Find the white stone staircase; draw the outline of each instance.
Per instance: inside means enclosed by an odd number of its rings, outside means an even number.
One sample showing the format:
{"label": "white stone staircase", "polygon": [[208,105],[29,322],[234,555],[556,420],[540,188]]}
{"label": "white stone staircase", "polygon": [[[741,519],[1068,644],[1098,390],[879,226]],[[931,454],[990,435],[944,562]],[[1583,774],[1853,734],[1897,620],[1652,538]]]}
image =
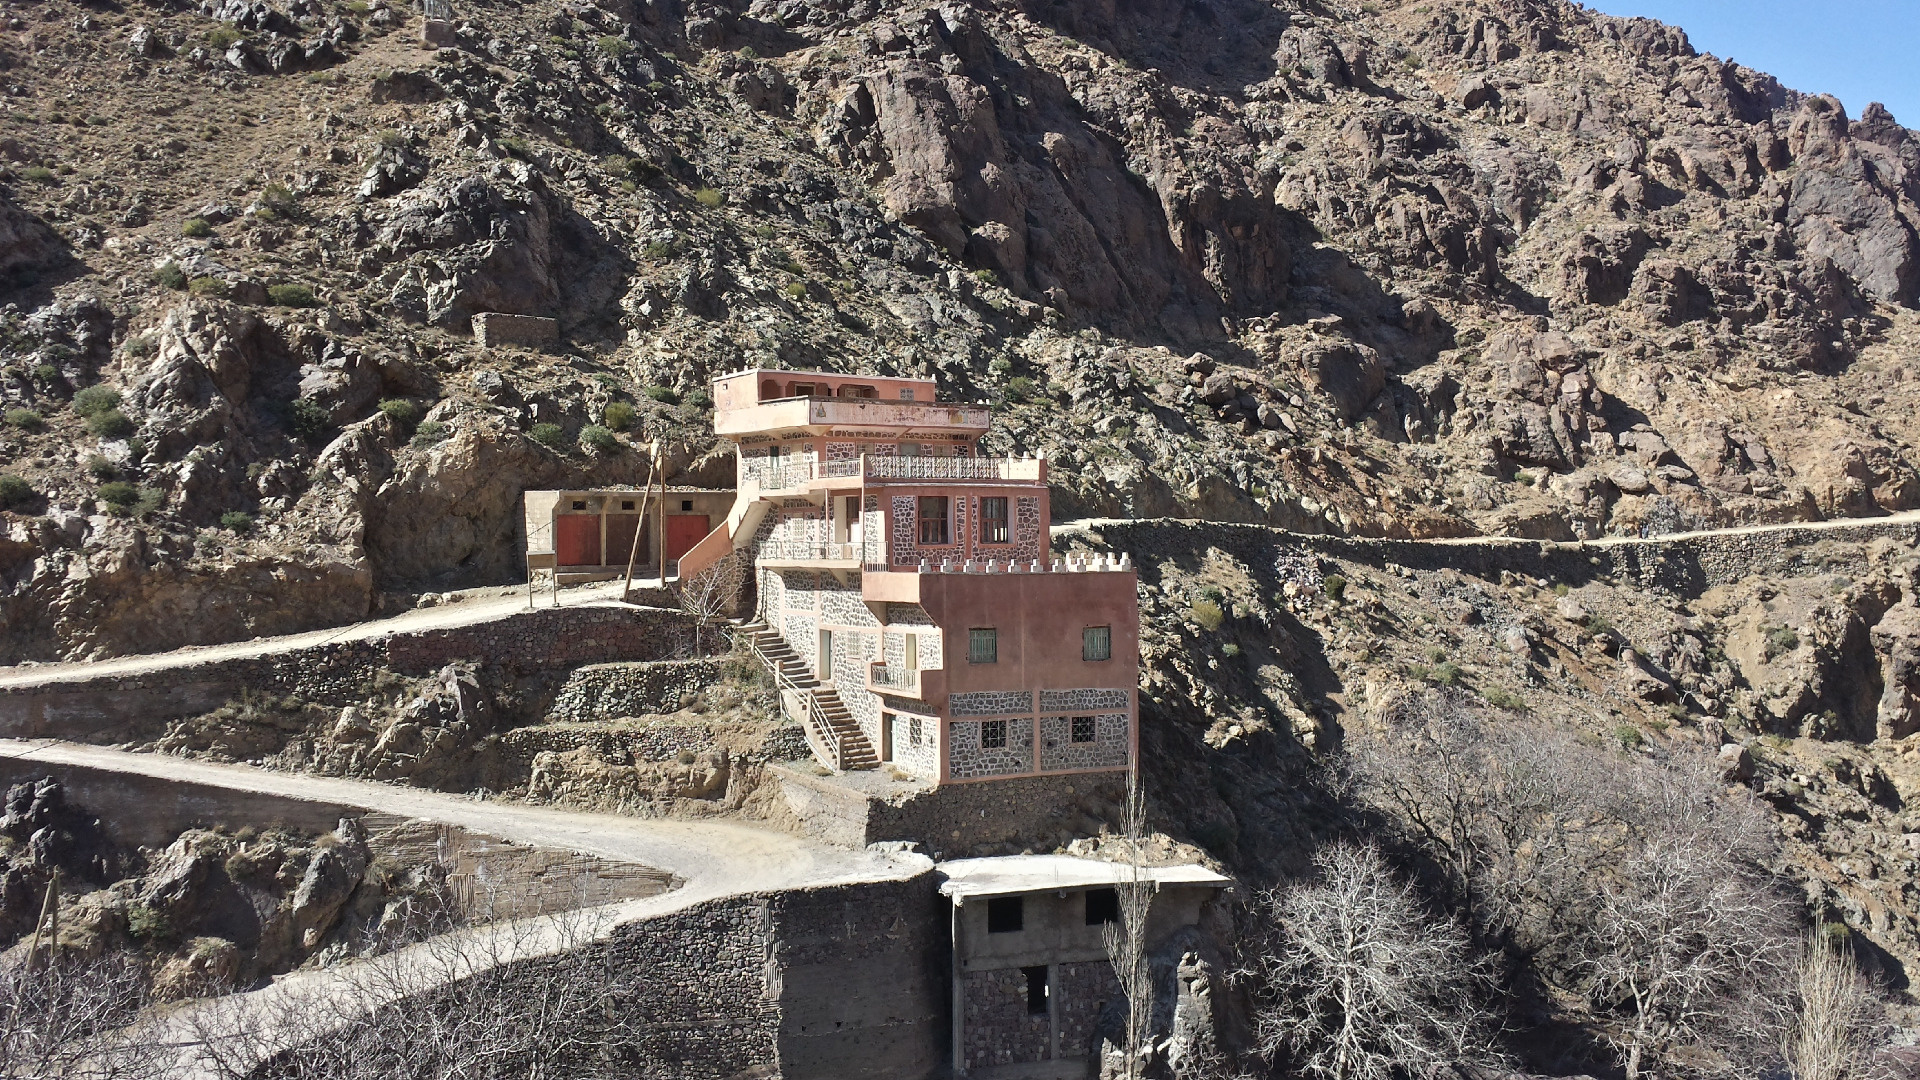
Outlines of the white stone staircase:
{"label": "white stone staircase", "polygon": [[735,631],[737,639],[745,641],[772,673],[788,713],[805,727],[809,743],[823,764],[837,771],[876,768],[879,757],[833,686],[821,683],[806,662],[795,652],[780,633],[758,620],[740,625]]}

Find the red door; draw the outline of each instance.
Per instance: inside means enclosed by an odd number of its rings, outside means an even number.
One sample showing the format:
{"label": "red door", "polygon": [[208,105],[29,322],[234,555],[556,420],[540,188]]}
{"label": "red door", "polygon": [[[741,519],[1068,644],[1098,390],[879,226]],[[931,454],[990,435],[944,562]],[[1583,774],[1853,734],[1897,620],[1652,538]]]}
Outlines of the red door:
{"label": "red door", "polygon": [[601,552],[600,517],[596,515],[563,515],[555,517],[556,561],[559,566],[601,566]]}
{"label": "red door", "polygon": [[708,515],[683,515],[668,515],[666,531],[666,556],[675,561],[705,538],[711,530]]}

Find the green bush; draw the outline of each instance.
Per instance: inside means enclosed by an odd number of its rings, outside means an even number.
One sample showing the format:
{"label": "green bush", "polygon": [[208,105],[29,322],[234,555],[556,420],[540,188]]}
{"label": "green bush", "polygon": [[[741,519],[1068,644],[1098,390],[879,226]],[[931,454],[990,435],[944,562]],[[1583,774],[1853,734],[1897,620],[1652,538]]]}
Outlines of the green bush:
{"label": "green bush", "polygon": [[7,425],[26,431],[35,432],[42,430],[45,425],[43,416],[39,412],[29,409],[19,408],[6,411],[4,419]]}
{"label": "green bush", "polygon": [[1482,697],[1490,704],[1498,708],[1510,711],[1524,711],[1527,707],[1524,698],[1517,693],[1498,687],[1492,687],[1482,691]]}
{"label": "green bush", "polygon": [[211,276],[204,276],[191,279],[188,285],[188,291],[192,296],[219,299],[224,299],[228,294],[228,286],[224,279]]}
{"label": "green bush", "polygon": [[134,423],[122,412],[115,408],[111,408],[88,417],[87,426],[89,432],[98,437],[106,439],[120,439],[132,434],[135,429]]}
{"label": "green bush", "polygon": [[662,260],[670,258],[677,252],[675,246],[672,242],[664,241],[651,241],[643,247],[643,254],[650,260]]}
{"label": "green bush", "polygon": [[694,199],[707,209],[718,209],[725,201],[724,195],[718,190],[711,187],[702,187],[694,192]]}
{"label": "green bush", "polygon": [[1621,724],[1614,729],[1614,735],[1616,739],[1624,749],[1633,750],[1642,747],[1646,741],[1644,734],[1639,728],[1630,724]]}
{"label": "green bush", "polygon": [[1323,577],[1323,591],[1330,600],[1337,602],[1342,600],[1348,581],[1342,575],[1332,574]]}
{"label": "green bush", "polygon": [[59,376],[59,371],[54,365],[43,363],[33,368],[33,377],[36,382],[44,386],[50,386]]}
{"label": "green bush", "polygon": [[997,284],[997,276],[993,270],[988,268],[982,268],[973,272],[973,276],[982,283],[989,286],[993,286]]}
{"label": "green bush", "polygon": [[305,285],[288,283],[270,286],[267,291],[270,301],[277,306],[293,308],[309,308],[317,306],[318,301],[311,289]]}
{"label": "green bush", "polygon": [[288,425],[295,435],[307,441],[314,441],[335,429],[329,411],[310,399],[296,399],[286,404],[285,417]]}
{"label": "green bush", "polygon": [[610,58],[618,59],[624,56],[631,48],[631,44],[621,37],[614,35],[602,35],[596,41],[596,45],[602,54]]}
{"label": "green bush", "polygon": [[1012,401],[1023,402],[1031,400],[1035,395],[1037,387],[1034,379],[1027,376],[1014,376],[1008,380],[1006,387],[1007,395]]}
{"label": "green bush", "polygon": [[208,33],[207,38],[208,45],[215,51],[223,52],[244,38],[244,34],[234,27],[223,25],[214,28]]}
{"label": "green bush", "polygon": [[128,908],[128,934],[137,941],[148,944],[158,944],[174,938],[174,930],[165,914],[143,903],[136,902]]}
{"label": "green bush", "polygon": [[241,511],[229,511],[221,514],[220,523],[221,527],[237,534],[249,532],[256,522],[251,514]]}
{"label": "green bush", "polygon": [[989,363],[989,369],[994,375],[1005,376],[1012,372],[1013,365],[1011,360],[1005,357],[998,357]]}
{"label": "green bush", "polygon": [[8,509],[22,504],[34,498],[36,493],[27,481],[17,475],[5,474],[0,476],[0,509]]}
{"label": "green bush", "polygon": [[608,454],[615,452],[621,447],[621,443],[613,433],[605,427],[597,424],[588,424],[581,429],[578,438],[581,445],[597,453]]}
{"label": "green bush", "polygon": [[168,261],[156,269],[152,275],[155,283],[167,288],[178,290],[185,290],[188,286],[188,279],[176,262]]}
{"label": "green bush", "polygon": [[145,358],[153,355],[157,348],[157,341],[155,335],[147,333],[130,336],[124,343],[124,349],[128,355],[138,358]]}
{"label": "green bush", "polygon": [[22,178],[35,183],[48,184],[55,183],[56,175],[52,169],[42,166],[30,166],[22,171]]}
{"label": "green bush", "polygon": [[497,140],[496,145],[502,150],[511,156],[524,161],[530,161],[533,155],[533,150],[531,146],[526,140],[516,137],[507,137]]}
{"label": "green bush", "polygon": [[1776,656],[1786,654],[1799,648],[1801,642],[1793,628],[1782,625],[1768,629],[1765,634],[1765,659],[1771,662]]}
{"label": "green bush", "polygon": [[635,414],[634,407],[629,402],[615,400],[609,403],[603,411],[602,423],[609,430],[619,432],[627,430],[632,424]]}
{"label": "green bush", "polygon": [[87,459],[86,467],[90,476],[99,481],[111,481],[118,477],[119,471],[114,462],[102,455],[94,454]]}
{"label": "green bush", "polygon": [[536,423],[529,432],[529,436],[533,441],[556,451],[563,451],[566,446],[564,431],[560,425],[551,423]]}
{"label": "green bush", "polygon": [[140,492],[132,483],[124,481],[112,481],[102,484],[96,491],[96,497],[111,506],[124,509],[133,507],[139,500]]}
{"label": "green bush", "polygon": [[213,228],[211,222],[204,218],[195,217],[187,219],[182,224],[181,231],[183,236],[191,238],[205,238],[213,235]]}
{"label": "green bush", "polygon": [[706,391],[697,389],[687,394],[684,401],[687,406],[696,410],[706,410],[711,408],[713,404],[712,398]]}
{"label": "green bush", "polygon": [[643,389],[643,394],[651,400],[665,404],[676,404],[679,400],[679,394],[674,388],[658,385],[650,385]]}
{"label": "green bush", "polygon": [[1451,687],[1457,685],[1462,679],[1462,669],[1456,664],[1450,661],[1445,661],[1435,665],[1428,673],[1428,678],[1439,685]]}
{"label": "green bush", "polygon": [[422,411],[417,403],[405,398],[393,398],[382,400],[377,409],[392,423],[403,430],[411,430],[420,420]]}
{"label": "green bush", "polygon": [[284,184],[276,182],[267,185],[259,198],[255,216],[270,221],[293,216],[298,208],[297,200],[293,192]]}
{"label": "green bush", "polygon": [[805,299],[809,293],[807,285],[800,281],[790,281],[783,287],[783,291],[788,298],[795,300]]}
{"label": "green bush", "polygon": [[1209,632],[1218,631],[1225,619],[1224,611],[1218,602],[1205,598],[1192,602],[1189,612],[1190,620]]}
{"label": "green bush", "polygon": [[427,421],[419,424],[409,444],[418,449],[426,449],[443,441],[451,435],[449,426],[439,421]]}
{"label": "green bush", "polygon": [[1229,642],[1222,646],[1222,654],[1229,658],[1237,658],[1242,654],[1242,650],[1238,644]]}

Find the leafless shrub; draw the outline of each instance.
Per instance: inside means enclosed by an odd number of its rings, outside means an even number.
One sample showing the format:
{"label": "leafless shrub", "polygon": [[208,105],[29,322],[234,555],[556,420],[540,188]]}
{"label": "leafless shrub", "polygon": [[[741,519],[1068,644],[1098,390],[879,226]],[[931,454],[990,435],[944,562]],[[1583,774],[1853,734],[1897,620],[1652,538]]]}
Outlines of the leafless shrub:
{"label": "leafless shrub", "polygon": [[192,1041],[198,1044],[202,1069],[228,1080],[410,1080],[593,1077],[620,1073],[622,1052],[634,1043],[637,1022],[626,977],[608,949],[593,942],[596,913],[582,912],[446,934],[382,958],[208,1005],[191,1018]]}
{"label": "leafless shrub", "polygon": [[1463,930],[1428,913],[1410,886],[1395,880],[1374,847],[1335,845],[1315,857],[1320,881],[1265,893],[1257,909],[1271,936],[1250,973],[1257,995],[1258,1048],[1265,1057],[1289,1063],[1299,1074],[1330,1080],[1396,1080],[1451,1065],[1476,1064],[1496,1059],[1490,1014],[1481,1003],[1491,986],[1488,964],[1473,956]]}
{"label": "leafless shrub", "polygon": [[49,959],[0,971],[0,1077],[16,1078],[61,1076],[85,1080],[128,1080],[160,1076],[158,1053],[139,1018],[149,999],[147,971],[137,959],[121,953],[92,958],[57,951]]}
{"label": "leafless shrub", "polygon": [[694,656],[704,655],[702,641],[705,629],[712,623],[724,618],[734,610],[745,582],[744,560],[737,552],[723,558],[680,583],[678,596],[681,609],[695,620],[695,639]]}
{"label": "leafless shrub", "polygon": [[1618,754],[1540,727],[1476,716],[1458,699],[1433,693],[1404,700],[1384,715],[1377,731],[1350,740],[1360,793],[1397,813],[1408,834],[1443,870],[1452,896],[1485,935],[1527,957],[1546,980],[1583,997],[1602,1020],[1602,1035],[1616,1048],[1631,1080],[1655,1065],[1685,1060],[1692,1073],[1754,1072],[1778,1060],[1791,980],[1794,908],[1766,867],[1775,845],[1771,826],[1752,801],[1726,792],[1712,763],[1700,755],[1676,754],[1664,764]]}
{"label": "leafless shrub", "polygon": [[1788,1036],[1786,1058],[1794,1080],[1881,1080],[1891,1074],[1871,1058],[1874,1048],[1881,1043],[1888,1025],[1883,995],[1861,972],[1852,953],[1841,940],[1846,935],[1828,932],[1837,928],[1821,926],[1808,936],[1799,958],[1796,975],[1797,1006],[1794,1025]]}

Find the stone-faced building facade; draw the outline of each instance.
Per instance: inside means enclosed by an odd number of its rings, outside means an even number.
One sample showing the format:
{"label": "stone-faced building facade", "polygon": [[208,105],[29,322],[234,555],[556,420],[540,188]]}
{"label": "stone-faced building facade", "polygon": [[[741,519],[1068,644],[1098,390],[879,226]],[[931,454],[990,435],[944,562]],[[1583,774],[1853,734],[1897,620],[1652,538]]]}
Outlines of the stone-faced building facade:
{"label": "stone-faced building facade", "polygon": [[977,444],[990,425],[986,407],[938,401],[932,380],[753,369],[723,377],[714,386],[717,432],[738,445],[738,495],[726,520],[680,561],[683,581],[728,556],[752,560],[763,635],[795,675],[785,698],[827,765],[836,768],[885,760],[931,783],[1125,769],[1136,741],[1138,646],[1136,576],[1129,561],[1052,559],[1046,460],[984,457]]}
{"label": "stone-faced building facade", "polygon": [[[1119,889],[1130,871],[1122,864],[1054,855],[1037,855],[956,860],[940,863],[941,892],[952,904],[951,1026],[952,1075],[977,1080],[1065,1080],[1090,1076],[1101,1011],[1124,999],[1105,945],[1105,926],[1119,918]],[[1197,864],[1143,868],[1142,877],[1154,891],[1145,933],[1148,951],[1176,932],[1200,924],[1202,909],[1233,883]]]}

